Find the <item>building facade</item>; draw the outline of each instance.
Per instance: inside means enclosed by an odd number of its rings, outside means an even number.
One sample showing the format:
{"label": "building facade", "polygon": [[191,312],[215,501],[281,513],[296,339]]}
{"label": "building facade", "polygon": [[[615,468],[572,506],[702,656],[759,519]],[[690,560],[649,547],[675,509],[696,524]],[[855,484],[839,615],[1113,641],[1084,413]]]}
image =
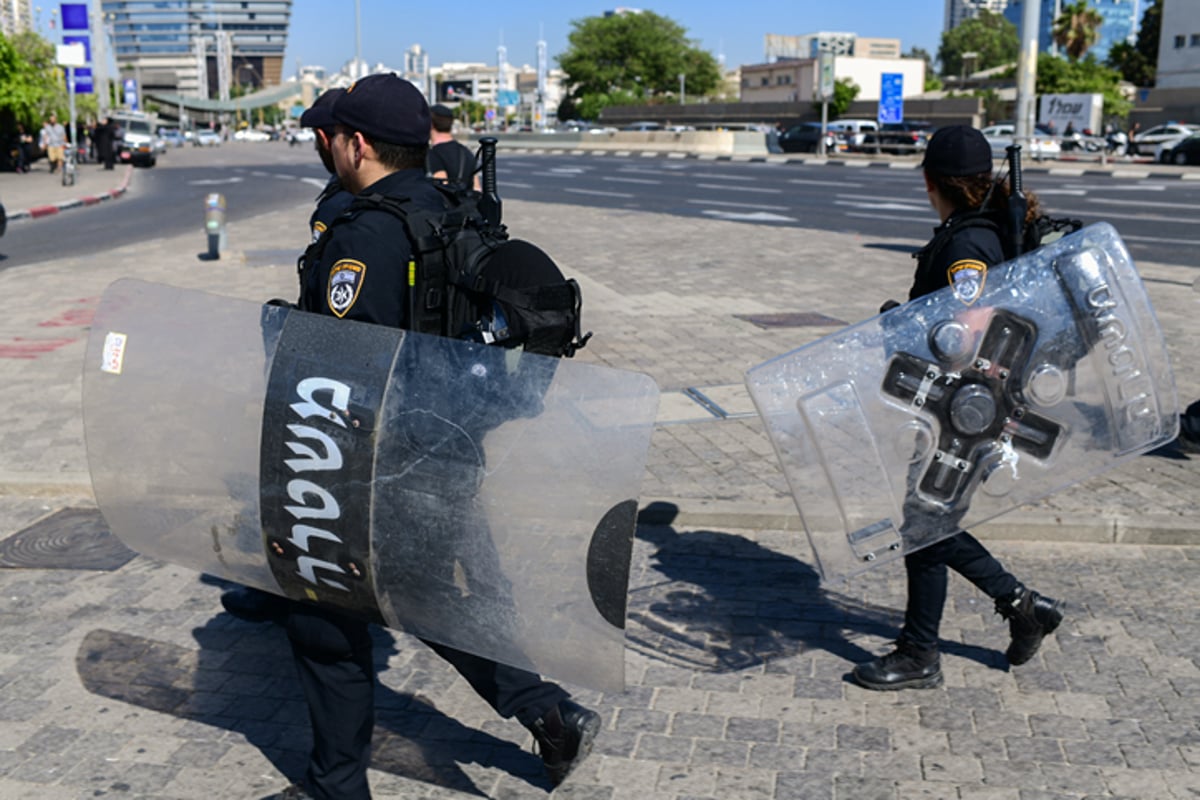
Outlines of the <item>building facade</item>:
{"label": "building facade", "polygon": [[984,10],[998,14],[1003,14],[1009,4],[1008,0],[945,0],[945,10],[943,32],[947,32],[954,29],[964,21],[975,18]]}
{"label": "building facade", "polygon": [[[780,102],[811,103],[816,98],[819,78],[817,58],[779,60],[773,63],[741,66],[741,102]],[[847,79],[853,81],[860,89],[856,101],[879,101],[882,91],[882,74],[897,73],[903,75],[902,96],[908,99],[923,94],[926,62],[922,59],[900,58],[889,59],[836,56],[834,63],[835,80]]]}
{"label": "building facade", "polygon": [[822,52],[831,52],[838,55],[872,58],[897,58],[901,56],[899,39],[860,37],[852,33],[820,32],[798,36],[769,34],[764,36],[764,63],[788,59],[814,59]]}
{"label": "building facade", "polygon": [[[1145,2],[1141,0],[1088,0],[1090,6],[1097,11],[1104,20],[1099,32],[1099,40],[1087,53],[1104,63],[1113,45],[1123,41],[1134,42]],[[1069,0],[1029,0],[1033,2],[1040,2],[1038,43],[1040,52],[1057,53],[1058,49],[1053,39],[1053,24]],[[1025,0],[1009,0],[1003,16],[1020,30]]]}
{"label": "building facade", "polygon": [[1156,85],[1157,89],[1200,89],[1200,3],[1195,0],[1162,0],[1162,20]]}
{"label": "building facade", "polygon": [[0,0],[0,33],[8,37],[24,31],[34,30],[33,7],[32,0]]}
{"label": "building facade", "polygon": [[137,78],[142,88],[170,91],[189,96],[229,98],[229,89],[235,85],[253,89],[280,84],[293,0],[101,0],[105,28],[112,41],[113,56],[123,78]]}

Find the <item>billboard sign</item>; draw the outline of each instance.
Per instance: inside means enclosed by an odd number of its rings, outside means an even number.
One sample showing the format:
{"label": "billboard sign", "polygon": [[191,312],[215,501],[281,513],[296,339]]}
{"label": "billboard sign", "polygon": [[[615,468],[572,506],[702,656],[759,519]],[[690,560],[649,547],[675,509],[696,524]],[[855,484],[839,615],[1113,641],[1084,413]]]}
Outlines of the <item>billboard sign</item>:
{"label": "billboard sign", "polygon": [[452,102],[473,99],[474,91],[474,80],[451,80],[438,82],[438,99]]}
{"label": "billboard sign", "polygon": [[877,119],[882,124],[903,122],[903,73],[882,73],[881,78],[881,91]]}

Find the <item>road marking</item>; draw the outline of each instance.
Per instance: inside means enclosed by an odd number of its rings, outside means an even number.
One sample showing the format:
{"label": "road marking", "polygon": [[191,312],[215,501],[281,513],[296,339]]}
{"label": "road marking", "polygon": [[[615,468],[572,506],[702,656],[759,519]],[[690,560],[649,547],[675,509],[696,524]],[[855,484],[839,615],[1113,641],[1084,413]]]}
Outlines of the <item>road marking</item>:
{"label": "road marking", "polygon": [[732,175],[716,173],[692,173],[690,177],[700,178],[717,179],[737,181],[756,181],[760,179],[755,176]]}
{"label": "road marking", "polygon": [[1085,189],[1051,189],[1039,188],[1036,192],[1037,196],[1058,195],[1083,196],[1087,193]]}
{"label": "road marking", "polygon": [[1154,243],[1173,244],[1190,245],[1195,246],[1200,245],[1200,239],[1176,239],[1170,238],[1127,235],[1121,234],[1122,240],[1127,241]]}
{"label": "road marking", "polygon": [[636,195],[624,193],[574,188],[565,188],[564,191],[577,194],[611,197],[626,199],[634,198]]}
{"label": "road marking", "polygon": [[894,215],[876,214],[870,214],[854,212],[845,212],[844,216],[857,218],[872,219],[879,219],[895,221],[912,222],[927,222],[932,224],[937,220],[927,217],[907,217]]}
{"label": "road marking", "polygon": [[[1110,216],[1100,217],[1104,220],[1113,219],[1125,219],[1140,222],[1159,222],[1195,225],[1195,217],[1172,217],[1157,215],[1147,215],[1131,213],[1108,212]],[[1055,215],[1073,215],[1082,218],[1093,217],[1094,222],[1097,209],[1063,209],[1055,208]]]}
{"label": "road marking", "polygon": [[534,188],[533,184],[505,180],[501,185],[505,188],[513,188],[530,189]]}
{"label": "road marking", "polygon": [[232,184],[241,183],[244,179],[235,175],[234,177],[219,179],[201,179],[189,181],[189,185],[202,186]]}
{"label": "road marking", "polygon": [[[1138,207],[1153,207],[1187,209],[1200,209],[1200,204],[1190,203],[1182,203],[1160,202],[1141,200],[1137,202]],[[1088,198],[1087,202],[1092,203],[1108,205],[1117,205],[1128,206],[1130,201],[1126,200],[1098,198]]]}
{"label": "road marking", "polygon": [[[880,202],[882,198],[879,194],[867,195],[847,193],[838,193],[834,196],[840,200],[857,200],[871,202]],[[928,201],[908,200],[898,200],[901,202],[912,204],[921,208],[928,207]]]}
{"label": "road marking", "polygon": [[604,181],[628,183],[654,185],[661,185],[662,181],[653,179],[622,177],[614,177],[606,176],[601,178]]}
{"label": "road marking", "polygon": [[828,186],[833,186],[849,188],[862,188],[866,184],[854,183],[848,183],[840,181],[829,181],[801,179],[790,179],[787,183],[807,185]]}
{"label": "road marking", "polygon": [[747,192],[773,194],[782,194],[783,190],[776,188],[748,187],[701,183],[696,185],[697,188],[716,189],[724,191]]}
{"label": "road marking", "polygon": [[534,176],[549,177],[569,179],[573,179],[579,177],[579,174],[575,173],[567,174],[569,173],[564,173],[548,171],[538,171],[527,174]]}
{"label": "road marking", "polygon": [[328,183],[328,179],[324,180],[317,178],[309,177],[301,178],[301,182],[315,186],[323,190]]}
{"label": "road marking", "polygon": [[908,205],[901,203],[862,202],[843,200],[835,200],[834,205],[842,206],[846,206],[854,208],[894,211],[910,211],[914,213],[924,213],[925,209],[915,205]]}
{"label": "road marking", "polygon": [[788,206],[752,204],[711,200],[693,199],[688,199],[687,202],[692,204],[739,208],[768,210],[771,211],[784,211],[788,210]]}
{"label": "road marking", "polygon": [[704,209],[701,213],[715,218],[732,221],[769,222],[798,222],[795,218],[788,217],[763,211],[751,212],[734,212],[711,209]]}
{"label": "road marking", "polygon": [[[1063,188],[1103,191],[1151,191],[1162,192],[1167,188],[1165,184],[1159,183],[1150,183],[1135,185],[1107,185],[1101,188],[1085,184],[1069,183]],[[1040,188],[1036,193],[1041,194],[1044,193]]]}

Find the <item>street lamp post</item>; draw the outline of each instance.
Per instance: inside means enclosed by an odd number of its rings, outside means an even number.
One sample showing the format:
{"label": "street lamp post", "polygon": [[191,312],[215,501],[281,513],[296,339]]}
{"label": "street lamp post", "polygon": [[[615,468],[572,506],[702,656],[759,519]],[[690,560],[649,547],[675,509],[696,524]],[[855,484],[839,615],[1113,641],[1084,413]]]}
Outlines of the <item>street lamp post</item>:
{"label": "street lamp post", "polygon": [[680,88],[680,106],[684,105],[686,101],[685,88],[685,73],[680,72],[678,76],[679,80]]}

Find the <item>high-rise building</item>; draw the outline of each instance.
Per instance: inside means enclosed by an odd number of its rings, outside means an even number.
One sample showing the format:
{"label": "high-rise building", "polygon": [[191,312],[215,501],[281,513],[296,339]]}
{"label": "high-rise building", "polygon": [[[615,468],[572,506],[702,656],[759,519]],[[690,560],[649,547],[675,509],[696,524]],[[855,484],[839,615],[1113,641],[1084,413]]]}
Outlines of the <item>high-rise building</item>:
{"label": "high-rise building", "polygon": [[764,35],[764,63],[773,63],[780,60],[817,58],[820,53],[829,52],[843,56],[854,56],[864,58],[900,58],[900,39],[867,38],[852,33],[819,32],[800,36],[770,34]]}
{"label": "high-rise building", "polygon": [[11,36],[17,33],[34,29],[33,9],[32,0],[0,0],[0,32],[7,36]]}
{"label": "high-rise building", "polygon": [[943,32],[947,32],[955,28],[963,22],[978,17],[981,11],[987,11],[998,14],[1004,13],[1009,4],[1009,0],[946,0]]}
{"label": "high-rise building", "polygon": [[278,85],[281,81],[292,0],[101,0],[104,23],[112,39],[114,59],[123,77],[136,77],[143,88],[164,90],[192,96],[228,97],[231,84],[253,88]]}
{"label": "high-rise building", "polygon": [[[1135,39],[1144,0],[1088,0],[1088,4],[1100,14],[1104,21],[1099,31],[1099,40],[1087,52],[1101,62],[1105,61],[1113,45],[1123,41],[1131,42]],[[1039,52],[1057,52],[1057,46],[1053,40],[1053,23],[1061,14],[1062,9],[1070,0],[1030,0],[1041,3],[1039,18]],[[1009,0],[1004,16],[1020,29],[1025,0]]]}
{"label": "high-rise building", "polygon": [[1161,89],[1200,89],[1200,5],[1188,0],[1166,0],[1162,10],[1161,31],[1156,86]]}

